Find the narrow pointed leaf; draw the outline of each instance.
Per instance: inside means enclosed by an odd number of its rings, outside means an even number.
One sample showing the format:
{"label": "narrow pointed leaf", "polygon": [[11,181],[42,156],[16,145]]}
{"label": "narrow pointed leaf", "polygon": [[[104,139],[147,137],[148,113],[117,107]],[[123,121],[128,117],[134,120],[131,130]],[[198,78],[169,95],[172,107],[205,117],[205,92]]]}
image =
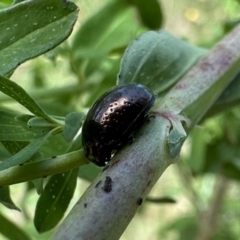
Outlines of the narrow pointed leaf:
{"label": "narrow pointed leaf", "polygon": [[78,168],[75,169],[68,172],[52,176],[40,197],[37,204],[34,220],[34,224],[38,232],[42,233],[51,229],[57,225],[62,218],[71,200],[75,190],[77,177],[78,173]]}
{"label": "narrow pointed leaf", "polygon": [[0,91],[14,99],[26,108],[35,115],[43,118],[50,121],[51,122],[55,121],[47,114],[45,112],[25,90],[16,83],[2,76],[0,76]]}
{"label": "narrow pointed leaf", "polygon": [[33,141],[30,143],[24,148],[16,154],[11,157],[7,159],[2,163],[0,165],[0,170],[3,170],[23,163],[32,157],[46,141],[51,135],[55,133],[58,129],[53,129],[52,131],[48,133],[44,136],[37,139],[38,140]]}
{"label": "narrow pointed leaf", "polygon": [[[29,129],[27,129],[27,123],[22,121],[23,122],[18,121],[16,118],[17,114],[15,113],[3,111],[0,110],[0,141],[13,142],[25,142],[29,141],[34,140],[46,134],[46,131],[44,131],[34,132]],[[48,129],[49,132],[52,129]]]}
{"label": "narrow pointed leaf", "polygon": [[3,146],[13,155],[15,154],[25,147],[30,143],[28,142],[23,142],[25,141],[20,142],[10,141],[2,141]]}

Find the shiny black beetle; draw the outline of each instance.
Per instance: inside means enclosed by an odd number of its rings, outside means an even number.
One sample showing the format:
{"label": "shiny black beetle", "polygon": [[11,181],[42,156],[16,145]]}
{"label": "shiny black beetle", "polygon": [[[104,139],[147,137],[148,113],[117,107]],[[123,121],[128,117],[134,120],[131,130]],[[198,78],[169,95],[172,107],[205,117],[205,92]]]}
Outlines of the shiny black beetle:
{"label": "shiny black beetle", "polygon": [[82,130],[82,144],[87,158],[99,166],[105,166],[110,160],[113,150],[119,150],[124,145],[129,142],[132,137],[134,132],[141,127],[148,117],[147,113],[154,103],[155,101],[155,95],[147,88],[140,84],[131,83],[129,84],[118,86],[103,94],[93,105],[89,111],[84,122]]}

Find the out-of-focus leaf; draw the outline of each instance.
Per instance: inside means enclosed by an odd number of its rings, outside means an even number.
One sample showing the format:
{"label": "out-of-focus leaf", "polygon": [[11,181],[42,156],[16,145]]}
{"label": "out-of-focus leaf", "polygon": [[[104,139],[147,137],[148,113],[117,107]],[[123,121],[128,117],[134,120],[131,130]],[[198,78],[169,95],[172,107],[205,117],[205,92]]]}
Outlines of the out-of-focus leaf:
{"label": "out-of-focus leaf", "polygon": [[205,161],[206,147],[206,140],[204,134],[204,130],[200,128],[195,128],[192,133],[191,135],[192,139],[191,140],[192,144],[191,145],[191,153],[190,155],[188,164],[189,164],[191,168],[194,172],[198,172],[202,170]]}
{"label": "out-of-focus leaf", "polygon": [[20,64],[25,61],[48,51],[56,46],[66,39],[69,35],[77,18],[78,10],[77,6],[73,3],[68,1],[50,0],[52,1],[39,0],[37,1],[32,0],[28,1],[25,1],[8,8],[0,11],[0,32],[2,33],[0,43],[0,74],[5,75],[9,73],[13,70]]}
{"label": "out-of-focus leaf", "polygon": [[228,33],[230,31],[236,26],[240,23],[240,19],[236,20],[226,21],[223,26],[225,34],[226,33]]}
{"label": "out-of-focus leaf", "polygon": [[136,7],[138,11],[143,24],[150,29],[155,30],[159,29],[161,27],[163,19],[162,12],[160,4],[160,2],[156,0],[150,0],[146,1],[138,0],[126,0],[131,4],[132,4]]}
{"label": "out-of-focus leaf", "polygon": [[167,233],[172,230],[177,232],[179,237],[177,238],[178,240],[195,239],[198,229],[198,225],[196,217],[191,217],[182,217],[177,219],[171,223],[165,228],[162,231],[162,233]]}
{"label": "out-of-focus leaf", "polygon": [[206,145],[206,151],[204,164],[202,172],[210,172],[219,173],[233,179],[240,180],[240,151],[239,147],[240,139],[240,131],[239,133],[240,125],[240,118],[237,114],[239,110],[234,111],[226,113],[222,115],[219,122],[219,126],[222,130],[222,134],[217,137],[207,144]]}
{"label": "out-of-focus leaf", "polygon": [[5,217],[0,213],[0,222],[1,222],[0,226],[0,230],[1,234],[2,234],[8,238],[6,239],[13,240],[31,240],[31,237],[19,227]]}
{"label": "out-of-focus leaf", "polygon": [[72,141],[75,136],[79,130],[83,121],[84,117],[84,114],[82,113],[73,112],[71,113],[70,113],[66,116],[64,130],[63,128],[63,133],[66,141],[68,142]]}
{"label": "out-of-focus leaf", "polygon": [[221,167],[221,173],[225,175],[226,177],[234,179],[240,181],[240,158],[236,158],[238,159],[234,159],[231,161],[223,163]]}
{"label": "out-of-focus leaf", "polygon": [[102,169],[91,163],[88,164],[80,166],[78,174],[78,178],[79,177],[86,180],[90,182],[92,182],[102,170]]}
{"label": "out-of-focus leaf", "polygon": [[[216,102],[216,104],[220,104],[224,103],[233,102],[238,100],[239,102],[240,98],[240,90],[239,92],[240,86],[240,73],[239,73],[229,85],[220,96]],[[240,71],[240,69],[238,70]]]}
{"label": "out-of-focus leaf", "polygon": [[12,209],[20,211],[20,210],[14,203],[11,198],[10,194],[10,190],[8,186],[1,188],[0,189],[0,203],[2,204],[6,207],[10,209]]}
{"label": "out-of-focus leaf", "polygon": [[167,89],[181,78],[197,61],[206,51],[191,45],[174,37],[164,30],[158,31],[160,32],[151,31],[144,33],[129,46],[125,52],[122,61],[118,79],[118,84],[137,82],[142,83],[155,91],[154,93],[158,94]]}
{"label": "out-of-focus leaf", "polygon": [[[65,141],[63,134],[58,134],[54,136],[50,136],[42,147],[41,146],[40,152],[42,155],[43,159],[45,159],[53,156],[65,154],[67,150],[68,149],[70,144]],[[79,148],[75,149],[78,150]]]}
{"label": "out-of-focus leaf", "polygon": [[107,54],[114,49],[127,45],[135,35],[137,31],[141,31],[141,29],[137,23],[134,18],[134,10],[129,8],[127,2],[115,0],[110,2],[106,5],[96,14],[92,17],[87,20],[80,29],[77,33],[73,42],[73,50],[76,57],[81,59],[84,58],[95,58],[98,56],[103,56]]}
{"label": "out-of-focus leaf", "polygon": [[24,89],[14,82],[2,76],[0,76],[0,91],[14,99],[26,108],[35,115],[43,118],[51,122],[54,122],[54,120],[46,113],[44,111],[35,101]]}
{"label": "out-of-focus leaf", "polygon": [[20,151],[11,157],[7,159],[2,163],[0,165],[0,170],[3,170],[23,163],[32,157],[46,141],[51,135],[56,133],[60,130],[58,129],[53,129],[53,130],[49,132],[44,136],[37,139],[31,142],[24,148]]}
{"label": "out-of-focus leaf", "polygon": [[[97,69],[98,72],[99,70],[102,77],[96,84],[98,85],[94,88],[90,88],[92,89],[91,96],[87,102],[86,100],[86,106],[91,107],[94,102],[100,96],[105,92],[115,85],[116,85],[116,80],[119,69],[120,61],[121,60],[120,58],[112,59],[107,60],[108,57],[104,57],[106,58],[102,58],[103,63],[100,64],[100,66],[98,62],[97,65],[99,65],[99,69]],[[93,63],[95,59],[91,59],[89,63]],[[87,67],[86,71],[87,71],[89,65],[87,65]],[[92,69],[92,73],[94,72],[94,69]],[[89,73],[90,74],[91,74],[90,71],[89,69]],[[84,73],[87,74],[89,74],[87,72]],[[97,67],[98,68],[96,65],[95,71]],[[98,82],[101,80],[101,83]],[[96,75],[96,70],[95,73]]]}
{"label": "out-of-focus leaf", "polygon": [[8,7],[12,4],[12,1],[10,0],[1,0],[0,3],[0,10]]}
{"label": "out-of-focus leaf", "polygon": [[237,145],[233,145],[226,141],[226,140],[223,139],[218,141],[213,144],[209,144],[207,147],[206,158],[204,167],[203,171],[206,172],[220,173],[228,177],[228,178],[232,178],[238,180],[240,180],[240,151]]}
{"label": "out-of-focus leaf", "polygon": [[78,171],[78,169],[74,169],[74,170],[64,173],[52,176],[40,197],[38,201],[35,213],[34,220],[34,224],[38,232],[42,233],[51,229],[57,225],[63,216],[71,200],[75,190]]}

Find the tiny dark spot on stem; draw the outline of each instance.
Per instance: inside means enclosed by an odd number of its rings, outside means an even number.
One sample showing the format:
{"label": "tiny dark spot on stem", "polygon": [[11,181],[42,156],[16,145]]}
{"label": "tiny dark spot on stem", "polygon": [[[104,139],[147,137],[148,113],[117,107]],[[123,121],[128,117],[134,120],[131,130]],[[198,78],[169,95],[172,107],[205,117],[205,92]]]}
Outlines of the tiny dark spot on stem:
{"label": "tiny dark spot on stem", "polygon": [[138,198],[137,201],[137,203],[140,207],[142,205],[143,201],[143,199],[142,198]]}
{"label": "tiny dark spot on stem", "polygon": [[25,164],[22,163],[20,164],[19,165],[19,166],[23,166]]}
{"label": "tiny dark spot on stem", "polygon": [[57,156],[52,156],[52,159],[57,158]]}
{"label": "tiny dark spot on stem", "polygon": [[102,181],[101,180],[97,182],[95,186],[95,188],[99,188],[98,187],[101,183]]}
{"label": "tiny dark spot on stem", "polygon": [[104,167],[102,171],[103,172],[110,167],[108,166],[110,165],[108,165]]}
{"label": "tiny dark spot on stem", "polygon": [[108,193],[112,191],[112,181],[111,177],[108,176],[107,175],[104,183],[104,186],[101,188],[107,193]]}
{"label": "tiny dark spot on stem", "polygon": [[84,203],[84,207],[87,208],[87,203]]}

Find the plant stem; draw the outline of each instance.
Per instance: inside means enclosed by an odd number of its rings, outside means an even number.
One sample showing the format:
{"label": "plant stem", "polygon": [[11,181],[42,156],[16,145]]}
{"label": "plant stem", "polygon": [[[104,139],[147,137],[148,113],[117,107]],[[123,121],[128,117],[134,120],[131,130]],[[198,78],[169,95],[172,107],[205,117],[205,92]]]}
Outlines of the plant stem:
{"label": "plant stem", "polygon": [[0,187],[1,187],[18,183],[33,180],[42,177],[44,177],[71,170],[84,164],[86,164],[84,155],[82,150],[77,151],[67,154],[53,157],[49,159],[34,162],[25,164],[18,166],[9,168],[5,170],[0,171]]}
{"label": "plant stem", "polygon": [[177,83],[168,93],[163,99],[156,104],[155,109],[162,111],[164,110],[183,115],[191,121],[189,125],[186,129],[188,131],[200,120],[224,90],[239,72],[240,70],[240,25],[226,36],[204,57],[184,76],[182,80]]}
{"label": "plant stem", "polygon": [[[198,63],[194,66],[184,78],[173,87],[163,100],[156,103],[155,110],[155,119],[151,120],[149,125],[145,126],[140,132],[143,136],[138,138],[134,143],[124,149],[113,157],[107,169],[103,171],[85,192],[65,219],[53,238],[55,240],[70,240],[74,239],[85,240],[85,239],[92,240],[118,240],[122,234],[153,186],[168,166],[177,160],[170,157],[172,148],[177,158],[177,148],[181,148],[181,140],[185,136],[183,132],[181,114],[190,120],[186,127],[188,133],[192,128],[201,118],[225,88],[239,71],[240,57],[240,25],[224,39]],[[171,135],[171,141],[168,140]]]}
{"label": "plant stem", "polygon": [[169,156],[167,148],[166,139],[168,135],[170,127],[170,122],[165,118],[157,116],[138,133],[145,135],[140,137],[124,150],[115,155],[113,160],[111,160],[108,168],[104,169],[92,183],[83,196],[81,197],[56,233],[53,239],[63,239],[68,240],[72,239],[85,240],[96,240],[100,239],[109,240],[118,240],[122,234],[146,197],[153,186],[165,170],[174,161]]}

